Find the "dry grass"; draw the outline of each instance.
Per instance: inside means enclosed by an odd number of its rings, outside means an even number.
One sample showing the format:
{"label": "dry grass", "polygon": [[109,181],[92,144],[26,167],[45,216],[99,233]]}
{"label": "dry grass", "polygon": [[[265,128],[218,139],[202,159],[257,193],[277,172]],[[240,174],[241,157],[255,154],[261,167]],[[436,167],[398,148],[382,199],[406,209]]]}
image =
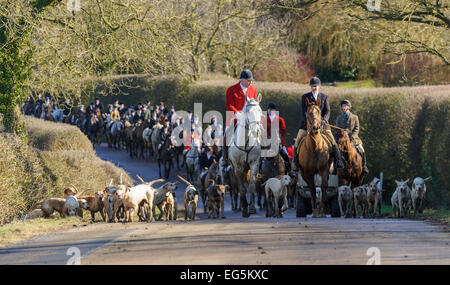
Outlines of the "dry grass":
{"label": "dry grass", "polygon": [[56,218],[51,218],[47,219],[41,218],[32,220],[20,221],[15,221],[4,225],[0,225],[0,247],[3,247],[9,244],[18,242],[35,236],[54,233],[59,231],[68,230],[77,226],[87,225],[89,222],[89,218],[86,214],[82,220],[78,217]]}
{"label": "dry grass", "polygon": [[92,194],[105,188],[106,184],[109,184],[110,179],[114,179],[114,185],[120,181],[120,175],[122,172],[124,183],[133,184],[133,182],[126,172],[117,167],[113,164],[102,160],[95,155],[86,152],[69,150],[71,151],[61,151],[55,152],[45,151],[40,153],[43,164],[51,177],[54,187],[50,196],[58,197],[63,196],[63,191],[67,186],[74,185],[80,191],[86,191],[85,194]]}
{"label": "dry grass", "polygon": [[36,201],[44,197],[50,185],[50,180],[46,175],[36,151],[32,148],[28,146],[21,140],[11,134],[6,134],[2,133],[0,136],[0,151],[2,154],[2,158],[0,161],[0,210],[0,224],[11,220],[16,217],[25,214],[29,207]]}
{"label": "dry grass", "polygon": [[94,152],[92,145],[87,137],[75,126],[47,121],[34,118],[25,117],[26,130],[29,136],[29,141],[32,146],[38,149],[45,151],[81,150],[93,154]]}
{"label": "dry grass", "polygon": [[121,172],[125,183],[133,184],[133,181],[126,172],[109,162],[103,161],[96,156],[88,139],[73,126],[43,121],[38,119],[26,118],[25,123],[30,139],[30,145],[26,145],[23,141],[11,134],[0,133],[0,151],[2,155],[0,162],[0,210],[0,224],[10,222],[23,216],[30,211],[35,203],[45,198],[62,197],[64,189],[73,184],[80,191],[86,190],[87,195],[104,189],[105,185],[113,178],[116,184],[120,179]]}

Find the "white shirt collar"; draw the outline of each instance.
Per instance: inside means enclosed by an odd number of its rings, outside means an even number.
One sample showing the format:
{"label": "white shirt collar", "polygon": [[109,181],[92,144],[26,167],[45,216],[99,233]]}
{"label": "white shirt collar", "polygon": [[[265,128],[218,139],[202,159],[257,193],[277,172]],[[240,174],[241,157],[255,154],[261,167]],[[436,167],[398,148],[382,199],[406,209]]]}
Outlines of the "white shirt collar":
{"label": "white shirt collar", "polygon": [[247,94],[247,88],[244,87],[240,81],[240,85],[245,94]]}
{"label": "white shirt collar", "polygon": [[316,93],[312,92],[312,93],[314,97],[315,101],[317,101],[318,96],[319,92]]}

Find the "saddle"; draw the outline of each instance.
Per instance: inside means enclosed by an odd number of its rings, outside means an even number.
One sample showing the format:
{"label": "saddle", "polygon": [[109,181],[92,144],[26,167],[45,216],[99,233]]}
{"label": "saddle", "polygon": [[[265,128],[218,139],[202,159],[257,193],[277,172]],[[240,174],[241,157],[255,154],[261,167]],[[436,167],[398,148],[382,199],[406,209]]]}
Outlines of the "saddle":
{"label": "saddle", "polygon": [[[322,138],[324,139],[327,144],[329,149],[330,149],[330,152],[333,144],[332,143],[325,135],[321,133]],[[298,145],[298,149],[300,149],[305,140],[307,136],[304,136],[301,140],[299,144]]]}

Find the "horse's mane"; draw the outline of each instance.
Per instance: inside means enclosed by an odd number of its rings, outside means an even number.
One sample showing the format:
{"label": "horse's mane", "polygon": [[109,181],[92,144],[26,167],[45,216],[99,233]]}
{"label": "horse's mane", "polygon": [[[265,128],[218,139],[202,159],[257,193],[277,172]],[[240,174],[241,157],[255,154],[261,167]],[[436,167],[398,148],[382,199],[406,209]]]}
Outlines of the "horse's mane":
{"label": "horse's mane", "polygon": [[338,144],[339,142],[342,144],[343,148],[348,155],[349,164],[350,163],[354,163],[352,162],[356,159],[354,151],[352,151],[353,149],[348,135],[347,132],[340,130],[342,131],[339,131],[337,136],[338,138]]}

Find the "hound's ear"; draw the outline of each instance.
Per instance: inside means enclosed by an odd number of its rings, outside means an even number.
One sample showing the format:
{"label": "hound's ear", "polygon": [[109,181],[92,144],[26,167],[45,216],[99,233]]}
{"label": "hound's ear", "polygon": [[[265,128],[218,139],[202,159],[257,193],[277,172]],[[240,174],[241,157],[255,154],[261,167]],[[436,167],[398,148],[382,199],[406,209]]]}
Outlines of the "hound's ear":
{"label": "hound's ear", "polygon": [[409,178],[404,182],[407,183],[408,183],[410,179]]}
{"label": "hound's ear", "polygon": [[401,183],[399,181],[395,180],[396,184],[399,185]]}
{"label": "hound's ear", "polygon": [[432,177],[430,176],[426,178],[425,177],[424,182],[430,181],[428,180],[432,180]]}

